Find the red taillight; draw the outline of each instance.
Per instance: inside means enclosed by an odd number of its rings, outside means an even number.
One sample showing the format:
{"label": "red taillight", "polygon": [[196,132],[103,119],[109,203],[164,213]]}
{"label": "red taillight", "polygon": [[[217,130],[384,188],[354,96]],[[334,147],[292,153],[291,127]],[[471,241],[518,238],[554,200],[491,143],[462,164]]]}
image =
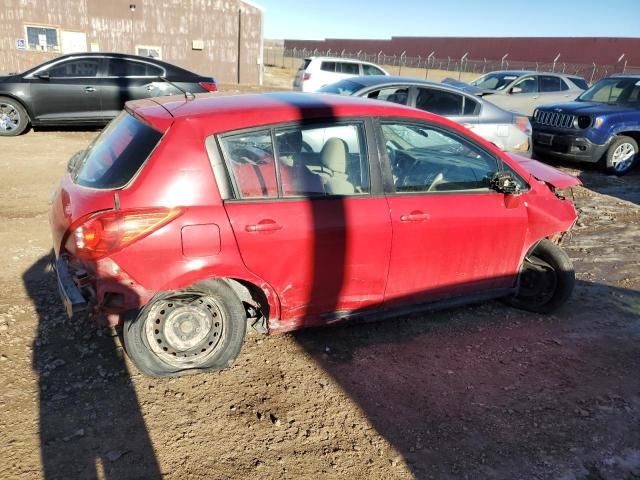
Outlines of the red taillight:
{"label": "red taillight", "polygon": [[199,85],[206,90],[210,92],[214,92],[218,90],[216,84],[212,82],[200,82]]}
{"label": "red taillight", "polygon": [[311,73],[304,73],[303,78],[304,81],[309,80],[311,77]]}
{"label": "red taillight", "polygon": [[72,226],[69,231],[65,248],[77,257],[90,260],[96,260],[107,256],[147,236],[165,225],[182,213],[182,208],[155,208],[151,209],[122,210],[102,212],[86,217]]}
{"label": "red taillight", "polygon": [[532,131],[531,125],[529,120],[528,117],[518,116],[514,116],[514,125],[520,130],[524,133],[528,135],[531,135]]}

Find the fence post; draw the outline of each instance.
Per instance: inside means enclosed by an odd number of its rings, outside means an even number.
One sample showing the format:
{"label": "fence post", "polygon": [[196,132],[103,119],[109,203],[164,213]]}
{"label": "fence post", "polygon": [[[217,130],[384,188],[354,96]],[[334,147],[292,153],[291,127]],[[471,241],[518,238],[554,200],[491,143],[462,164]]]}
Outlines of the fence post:
{"label": "fence post", "polygon": [[399,61],[399,67],[398,74],[400,77],[401,73],[404,60],[405,62],[406,60],[406,50],[401,53]]}
{"label": "fence post", "polygon": [[450,63],[451,58],[448,55],[447,60],[448,58],[447,66],[446,70],[449,71]]}
{"label": "fence post", "polygon": [[464,68],[463,65],[469,53],[470,52],[466,52],[461,58],[460,63],[459,73],[458,80],[462,79],[461,78],[462,69]]}

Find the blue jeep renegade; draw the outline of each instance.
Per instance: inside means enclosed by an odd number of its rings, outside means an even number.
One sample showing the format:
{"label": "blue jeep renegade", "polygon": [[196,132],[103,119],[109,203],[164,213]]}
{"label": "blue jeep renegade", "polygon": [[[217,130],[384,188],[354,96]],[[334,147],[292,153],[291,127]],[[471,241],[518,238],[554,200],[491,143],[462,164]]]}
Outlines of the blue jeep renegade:
{"label": "blue jeep renegade", "polygon": [[574,161],[597,162],[601,160],[607,172],[622,176],[631,169],[637,160],[640,140],[640,75],[617,75],[599,81],[583,93],[573,102],[544,105],[535,110],[532,123],[534,153],[551,155]]}

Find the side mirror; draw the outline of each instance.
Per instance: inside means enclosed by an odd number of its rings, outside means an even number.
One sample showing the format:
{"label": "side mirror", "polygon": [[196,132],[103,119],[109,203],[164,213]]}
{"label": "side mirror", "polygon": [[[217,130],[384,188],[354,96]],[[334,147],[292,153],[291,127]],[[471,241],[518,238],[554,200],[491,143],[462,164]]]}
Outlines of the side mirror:
{"label": "side mirror", "polygon": [[46,71],[34,75],[38,78],[42,80],[49,80],[50,78],[50,76],[48,72]]}
{"label": "side mirror", "polygon": [[517,94],[522,93],[523,89],[520,87],[515,86],[511,88],[510,91],[511,94]]}
{"label": "side mirror", "polygon": [[517,182],[513,175],[509,172],[497,172],[490,178],[490,188],[498,192],[502,193],[506,195],[514,195],[520,193],[520,187]]}

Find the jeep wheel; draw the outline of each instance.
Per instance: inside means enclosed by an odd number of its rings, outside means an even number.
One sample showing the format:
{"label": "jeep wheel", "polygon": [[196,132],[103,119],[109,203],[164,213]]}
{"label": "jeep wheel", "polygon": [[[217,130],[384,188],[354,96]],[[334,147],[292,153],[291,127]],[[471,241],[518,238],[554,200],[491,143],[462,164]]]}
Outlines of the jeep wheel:
{"label": "jeep wheel", "polygon": [[221,280],[209,280],[195,285],[185,290],[157,295],[142,309],[137,317],[124,325],[123,334],[126,351],[138,369],[145,374],[158,377],[178,375],[182,373],[215,370],[221,370],[229,366],[239,353],[244,339],[246,324],[246,316],[243,306],[229,285]]}
{"label": "jeep wheel", "polygon": [[575,282],[575,273],[571,260],[561,248],[545,238],[525,258],[520,273],[518,292],[513,296],[506,299],[507,303],[517,308],[540,313],[548,313],[558,308],[568,300],[573,290]]}
{"label": "jeep wheel", "polygon": [[616,175],[621,176],[629,172],[636,162],[638,155],[638,144],[633,138],[625,136],[618,136],[611,144],[606,153],[605,159],[606,163],[605,167],[607,172]]}
{"label": "jeep wheel", "polygon": [[18,101],[5,97],[0,97],[0,136],[16,136],[26,131],[29,125],[30,119],[25,109]]}

